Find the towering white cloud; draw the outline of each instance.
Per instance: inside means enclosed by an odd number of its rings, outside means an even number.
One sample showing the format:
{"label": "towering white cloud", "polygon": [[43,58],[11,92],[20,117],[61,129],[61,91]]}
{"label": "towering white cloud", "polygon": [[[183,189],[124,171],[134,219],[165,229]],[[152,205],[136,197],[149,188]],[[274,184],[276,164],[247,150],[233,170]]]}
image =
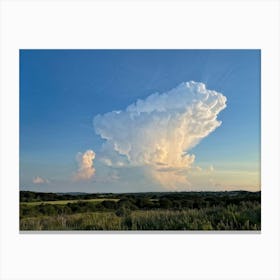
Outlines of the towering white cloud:
{"label": "towering white cloud", "polygon": [[83,153],[78,153],[76,158],[79,166],[79,168],[74,177],[75,180],[88,180],[93,177],[95,173],[95,169],[93,165],[93,162],[95,158],[95,154],[93,150],[87,150],[87,151],[82,154]]}
{"label": "towering white cloud", "polygon": [[190,168],[195,159],[194,155],[187,153],[191,148],[198,144],[200,140],[204,138],[222,124],[217,119],[218,113],[226,107],[226,97],[215,91],[206,89],[204,84],[191,81],[185,82],[167,92],[160,94],[156,93],[149,96],[143,100],[138,100],[122,111],[114,111],[101,115],[97,115],[94,119],[94,125],[96,133],[106,141],[105,146],[106,156],[103,161],[115,165],[127,163],[127,164],[137,166],[147,165],[151,166],[151,172],[157,180],[168,187],[171,186],[167,179],[170,178],[173,186],[177,181],[186,184],[185,175],[182,170]]}

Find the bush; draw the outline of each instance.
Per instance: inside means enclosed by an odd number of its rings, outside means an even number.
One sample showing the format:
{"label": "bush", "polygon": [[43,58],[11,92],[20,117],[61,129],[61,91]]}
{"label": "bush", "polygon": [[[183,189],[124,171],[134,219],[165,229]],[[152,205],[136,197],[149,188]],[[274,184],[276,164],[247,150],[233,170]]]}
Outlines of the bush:
{"label": "bush", "polygon": [[159,204],[160,204],[160,208],[167,209],[168,209],[172,208],[173,204],[172,205],[172,201],[168,200],[170,199],[164,198],[162,199],[160,199]]}
{"label": "bush", "polygon": [[105,208],[110,209],[116,209],[117,207],[117,203],[115,201],[105,200],[101,203]]}
{"label": "bush", "polygon": [[116,216],[120,217],[124,217],[127,216],[131,214],[131,210],[123,207],[119,208],[118,208],[115,213],[116,215]]}

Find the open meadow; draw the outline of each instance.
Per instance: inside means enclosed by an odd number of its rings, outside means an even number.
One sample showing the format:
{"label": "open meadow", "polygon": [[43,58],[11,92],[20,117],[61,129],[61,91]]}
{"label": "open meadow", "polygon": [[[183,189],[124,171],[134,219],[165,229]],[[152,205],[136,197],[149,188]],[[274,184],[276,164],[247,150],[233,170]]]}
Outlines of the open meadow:
{"label": "open meadow", "polygon": [[132,231],[145,230],[261,230],[261,192],[181,192],[159,193],[103,194],[94,194],[64,195],[27,192],[20,192],[21,201],[20,206],[20,230],[26,231],[33,230],[117,230],[128,230]]}

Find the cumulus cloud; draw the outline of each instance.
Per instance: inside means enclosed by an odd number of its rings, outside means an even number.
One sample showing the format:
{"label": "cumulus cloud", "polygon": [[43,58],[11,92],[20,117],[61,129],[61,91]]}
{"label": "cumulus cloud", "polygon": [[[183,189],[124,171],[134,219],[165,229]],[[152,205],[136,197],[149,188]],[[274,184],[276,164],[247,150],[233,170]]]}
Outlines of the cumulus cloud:
{"label": "cumulus cloud", "polygon": [[49,183],[49,180],[46,179],[39,176],[35,176],[32,181],[33,181],[33,184],[42,184]]}
{"label": "cumulus cloud", "polygon": [[149,165],[151,168],[151,173],[155,179],[170,188],[170,181],[173,186],[177,182],[187,184],[184,171],[190,169],[195,160],[195,155],[189,153],[189,150],[195,146],[217,128],[221,125],[221,121],[217,120],[218,113],[226,107],[226,97],[220,93],[213,90],[208,90],[204,84],[191,81],[182,83],[175,88],[162,94],[156,93],[149,96],[143,100],[138,100],[134,103],[128,106],[125,110],[109,112],[103,115],[97,115],[94,119],[94,127],[96,132],[101,138],[105,140],[103,161],[110,166],[118,166],[129,165],[138,166]]}
{"label": "cumulus cloud", "polygon": [[93,165],[93,162],[95,158],[95,152],[92,150],[87,150],[86,152],[82,153],[78,153],[76,158],[78,163],[79,168],[74,177],[75,180],[87,180],[91,179],[94,175],[95,173],[95,169]]}

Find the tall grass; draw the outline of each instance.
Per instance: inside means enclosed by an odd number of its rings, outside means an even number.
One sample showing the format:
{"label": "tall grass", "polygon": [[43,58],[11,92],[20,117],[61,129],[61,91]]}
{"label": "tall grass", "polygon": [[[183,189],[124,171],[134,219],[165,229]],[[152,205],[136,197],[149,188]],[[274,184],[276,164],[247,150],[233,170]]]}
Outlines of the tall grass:
{"label": "tall grass", "polygon": [[84,214],[61,215],[53,217],[54,216],[47,216],[27,218],[21,219],[20,224],[20,229],[23,230],[105,230],[117,230],[121,229],[120,225],[122,220],[113,213],[82,213]]}
{"label": "tall grass", "polygon": [[261,230],[261,209],[259,203],[247,202],[240,205],[230,205],[226,207],[216,206],[199,209],[171,210],[138,210],[126,213],[122,216],[118,216],[113,212],[104,212],[84,213],[67,215],[31,217],[25,218],[21,218],[20,223],[20,230]]}
{"label": "tall grass", "polygon": [[218,207],[214,207],[202,209],[192,209],[180,211],[169,210],[149,211],[139,211],[131,213],[131,229],[134,230],[204,230],[261,230],[260,210],[260,206],[257,206],[253,209],[244,209],[241,211],[235,206],[230,206],[225,209]]}

